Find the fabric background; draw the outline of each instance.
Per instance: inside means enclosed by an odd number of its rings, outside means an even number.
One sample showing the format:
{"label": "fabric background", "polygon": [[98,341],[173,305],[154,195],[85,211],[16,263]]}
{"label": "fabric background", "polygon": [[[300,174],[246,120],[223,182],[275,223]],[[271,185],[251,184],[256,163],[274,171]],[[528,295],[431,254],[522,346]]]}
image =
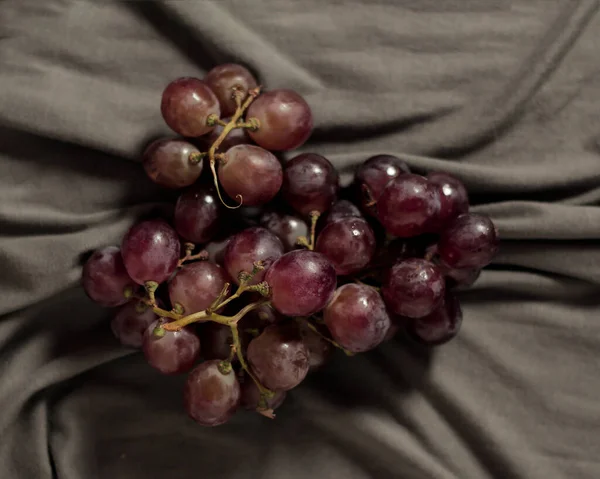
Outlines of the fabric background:
{"label": "fabric background", "polygon": [[[183,0],[177,1],[5,0],[0,3],[0,478],[5,479],[280,478],[539,479],[600,477],[600,153],[600,19],[597,1],[512,0]],[[478,211],[492,215],[504,239],[499,257],[471,290],[463,294],[465,324],[457,340],[429,355],[393,341],[371,353],[348,359],[342,355],[292,393],[275,421],[243,413],[221,428],[203,429],[186,418],[181,406],[182,378],[163,378],[146,366],[142,358],[119,347],[107,328],[109,313],[88,301],[78,284],[82,253],[118,241],[137,216],[163,206],[172,198],[149,182],[138,162],[140,151],[152,136],[169,133],[159,114],[160,93],[167,82],[181,75],[201,76],[216,63],[240,61],[255,71],[266,86],[297,88],[313,107],[317,130],[302,151],[318,151],[332,160],[348,180],[355,165],[374,153],[392,153],[403,157],[419,172],[441,167],[464,179]]]}

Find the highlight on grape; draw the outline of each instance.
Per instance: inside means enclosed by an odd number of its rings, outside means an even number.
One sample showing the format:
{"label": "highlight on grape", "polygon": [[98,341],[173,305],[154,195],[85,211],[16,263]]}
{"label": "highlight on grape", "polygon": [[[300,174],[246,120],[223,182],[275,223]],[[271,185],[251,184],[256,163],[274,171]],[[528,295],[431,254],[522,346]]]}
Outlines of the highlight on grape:
{"label": "highlight on grape", "polygon": [[425,176],[413,173],[404,161],[388,153],[367,158],[356,170],[353,186],[341,190],[337,171],[327,158],[316,153],[301,153],[282,163],[273,152],[291,151],[306,143],[314,126],[310,105],[294,90],[278,89],[262,92],[255,77],[242,65],[228,64],[215,67],[204,79],[180,78],[170,83],[162,93],[161,112],[166,123],[178,136],[156,140],[143,152],[142,163],[149,179],[166,188],[181,190],[172,218],[154,218],[132,225],[119,246],[110,245],[94,252],[82,269],[82,284],[88,296],[100,305],[116,309],[110,327],[124,347],[141,349],[149,365],[164,374],[188,374],[183,393],[187,414],[200,425],[213,426],[225,423],[240,409],[252,410],[271,418],[293,388],[298,387],[309,373],[325,366],[336,347],[350,356],[372,350],[399,333],[425,348],[442,345],[457,336],[463,315],[455,289],[471,286],[498,251],[498,231],[488,216],[470,213],[468,193],[461,180],[447,173],[434,171]]}

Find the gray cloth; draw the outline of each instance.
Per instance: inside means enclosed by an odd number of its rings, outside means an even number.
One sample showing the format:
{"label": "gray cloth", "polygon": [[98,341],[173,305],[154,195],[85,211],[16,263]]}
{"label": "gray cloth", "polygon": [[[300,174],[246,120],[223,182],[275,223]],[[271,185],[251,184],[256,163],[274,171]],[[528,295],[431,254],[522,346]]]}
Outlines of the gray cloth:
{"label": "gray cloth", "polygon": [[[507,0],[266,0],[160,1],[6,0],[0,4],[0,452],[1,479],[283,478],[536,479],[600,477],[600,294],[600,66],[600,22],[595,1]],[[109,313],[88,301],[78,283],[83,252],[115,243],[139,215],[163,208],[173,197],[151,184],[138,164],[140,151],[150,138],[169,133],[159,114],[160,94],[167,82],[181,75],[201,76],[215,64],[232,61],[246,63],[267,87],[291,87],[305,96],[315,112],[316,131],[302,151],[316,151],[333,160],[347,182],[355,165],[374,153],[391,153],[404,157],[417,172],[443,168],[463,179],[472,194],[475,211],[491,214],[504,238],[498,258],[470,291],[463,293],[464,326],[457,340],[429,354],[393,341],[370,353],[349,359],[339,354],[330,366],[292,392],[274,422],[253,414],[239,414],[226,427],[200,428],[184,415],[181,398],[182,378],[164,378],[149,368],[141,356],[120,348],[107,327]]]}

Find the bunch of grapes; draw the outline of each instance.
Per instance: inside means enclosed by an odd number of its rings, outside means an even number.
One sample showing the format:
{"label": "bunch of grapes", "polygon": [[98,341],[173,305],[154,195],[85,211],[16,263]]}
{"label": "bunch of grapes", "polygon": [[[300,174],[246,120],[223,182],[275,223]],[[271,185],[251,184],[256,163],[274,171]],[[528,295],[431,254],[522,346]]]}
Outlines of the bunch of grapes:
{"label": "bunch of grapes", "polygon": [[288,392],[300,384],[309,373],[325,365],[335,347],[350,355],[370,351],[399,332],[425,346],[441,345],[457,335],[463,314],[453,289],[471,285],[498,250],[498,232],[488,217],[470,213],[466,187],[456,178],[443,172],[431,172],[426,177],[412,173],[406,163],[391,154],[371,157],[356,169],[354,184],[341,190],[336,170],[326,158],[316,153],[301,153],[282,163],[273,153],[296,149],[308,139],[314,125],[309,105],[296,91],[280,89],[262,92],[252,74],[241,65],[227,64],[212,69],[204,79],[180,78],[169,84],[163,92],[161,108],[165,123],[181,137],[157,140],[144,151],[143,164],[148,176],[163,187],[183,189],[169,221],[158,217],[132,225],[119,247],[110,246],[94,252],[83,268],[83,287],[90,298],[106,307],[119,307],[111,323],[115,336],[127,347],[141,348],[149,365],[166,375],[189,372],[184,391],[184,404],[189,416],[203,426],[223,425],[241,406],[271,417]]}

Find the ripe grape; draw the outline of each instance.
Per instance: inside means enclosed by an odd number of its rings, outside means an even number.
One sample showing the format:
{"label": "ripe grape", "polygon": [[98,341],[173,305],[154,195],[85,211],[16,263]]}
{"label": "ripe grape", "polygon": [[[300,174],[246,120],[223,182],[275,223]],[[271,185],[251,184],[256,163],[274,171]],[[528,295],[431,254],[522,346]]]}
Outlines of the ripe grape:
{"label": "ripe grape", "polygon": [[469,203],[468,194],[462,182],[453,176],[449,174],[441,172],[432,172],[427,175],[427,180],[437,188],[440,199],[440,210],[436,222],[440,231],[455,218],[460,215],[469,211]]}
{"label": "ripe grape", "polygon": [[[224,360],[231,357],[231,350],[233,342],[233,334],[229,326],[213,322],[208,322],[200,325],[199,335],[201,343],[202,357],[207,360],[217,359]],[[251,337],[241,329],[241,321],[238,325],[239,334],[242,345],[242,353],[245,353],[247,345]],[[232,362],[238,361],[237,355],[233,355]]]}
{"label": "ripe grape", "polygon": [[316,252],[305,250],[295,250],[285,254],[271,265],[265,276],[265,281],[269,284],[271,291],[271,302],[274,308],[285,316],[309,316],[323,309],[332,297],[336,287],[336,275],[335,268],[325,256]]}
{"label": "ripe grape", "polygon": [[346,217],[330,223],[321,231],[317,238],[315,251],[322,253],[331,261],[338,275],[351,275],[361,270],[369,264],[375,254],[376,242],[374,234],[368,223],[362,218]]}
{"label": "ripe grape", "polygon": [[230,197],[238,199],[240,195],[244,205],[251,206],[262,205],[270,201],[278,193],[283,181],[283,174],[280,162],[272,153],[260,147],[252,145],[239,145],[231,148],[226,152],[224,160],[219,163],[218,176],[224,190]]}
{"label": "ripe grape", "polygon": [[241,396],[240,385],[233,369],[226,373],[222,372],[221,360],[211,360],[198,365],[188,376],[184,390],[184,405],[189,416],[198,423],[204,426],[216,426],[227,422],[239,408]]}
{"label": "ripe grape", "polygon": [[[248,134],[246,129],[242,128],[235,128],[229,132],[225,138],[220,144],[216,151],[219,152],[225,152],[234,146],[245,144],[253,144],[253,142]],[[202,137],[204,147],[206,151],[211,147],[223,132],[224,126],[216,125],[212,131],[206,135]],[[230,123],[230,118],[222,118],[226,123]]]}
{"label": "ripe grape", "polygon": [[458,217],[442,232],[438,245],[438,253],[441,260],[446,266],[454,269],[461,268],[479,269],[489,264],[497,253],[498,247],[498,238],[496,229],[489,217],[477,214],[463,214]]}
{"label": "ripe grape", "polygon": [[161,373],[169,375],[182,373],[191,369],[198,358],[200,353],[200,342],[197,336],[188,328],[184,328],[179,331],[170,331],[164,330],[164,335],[158,336],[154,334],[154,330],[160,323],[160,321],[154,321],[145,331],[142,345],[145,358],[150,365]]}
{"label": "ripe grape", "polygon": [[158,283],[166,281],[176,268],[180,255],[180,242],[175,231],[164,220],[155,219],[141,222],[131,227],[122,240],[121,250],[123,261],[129,275],[136,283],[143,284],[148,281],[154,281]]}
{"label": "ripe grape", "polygon": [[222,267],[214,263],[207,261],[201,261],[184,266],[174,277],[170,282],[168,287],[171,304],[179,303],[184,308],[185,314],[189,314],[206,310],[214,301],[219,295],[227,280],[226,275]]}
{"label": "ripe grape", "polygon": [[284,248],[279,238],[265,228],[259,227],[252,227],[246,229],[232,237],[225,250],[224,261],[224,265],[230,277],[239,285],[238,277],[241,271],[250,272],[253,270],[255,262],[261,261],[264,269],[257,273],[249,284],[256,284],[262,281],[271,264],[284,253]]}
{"label": "ripe grape", "polygon": [[335,200],[339,186],[339,176],[333,165],[323,156],[311,153],[304,153],[293,158],[284,165],[284,176],[282,190],[284,199],[301,215],[306,216],[313,211],[324,213],[331,207]]}
{"label": "ripe grape", "polygon": [[258,119],[260,126],[257,131],[250,130],[249,134],[256,143],[266,149],[276,151],[292,150],[303,145],[312,132],[313,124],[312,112],[307,102],[295,91],[287,89],[277,89],[261,94],[250,106],[245,117]]}
{"label": "ripe grape", "polygon": [[439,268],[424,259],[412,258],[394,264],[385,276],[382,291],[385,302],[388,307],[394,314],[414,318],[426,316],[436,309],[442,302],[445,291],[444,279]]}
{"label": "ripe grape", "polygon": [[[286,318],[278,312],[269,304],[264,304],[246,314],[238,324],[241,329],[261,329],[269,325],[281,322]],[[255,296],[251,295],[247,295],[251,298],[246,304],[256,301],[260,299],[260,295]]]}
{"label": "ripe grape", "polygon": [[458,299],[452,293],[448,292],[445,295],[444,301],[437,309],[427,316],[409,321],[406,323],[406,331],[408,336],[415,341],[425,345],[432,346],[439,345],[447,342],[458,334],[462,323],[462,310]]}
{"label": "ripe grape", "polygon": [[149,325],[155,322],[158,318],[151,308],[135,301],[132,301],[122,306],[121,306],[111,321],[111,329],[113,333],[122,345],[134,348],[141,348],[143,341],[144,334]]}
{"label": "ripe grape", "polygon": [[204,185],[200,185],[189,189],[179,196],[175,207],[174,216],[174,225],[177,232],[181,237],[190,242],[200,244],[210,241],[218,232],[221,225],[221,208],[218,198],[211,187]]}
{"label": "ripe grape", "polygon": [[360,189],[359,194],[363,206],[366,211],[372,214],[376,214],[376,209],[373,205],[369,205],[370,202],[377,201],[390,181],[403,173],[411,173],[408,165],[402,160],[394,156],[385,154],[371,157],[361,164],[355,175],[355,181]]}
{"label": "ripe grape", "polygon": [[316,371],[326,364],[330,358],[334,348],[332,344],[323,337],[308,327],[304,321],[299,324],[299,329],[302,339],[308,350],[309,356],[309,372]]}
{"label": "ripe grape", "polygon": [[257,82],[253,75],[244,67],[238,64],[223,64],[215,67],[209,71],[204,79],[204,81],[214,93],[218,99],[220,106],[222,116],[230,116],[234,114],[236,110],[236,103],[233,96],[233,87],[239,88],[243,93],[242,100],[246,98],[248,91],[257,87]]}
{"label": "ripe grape", "polygon": [[358,208],[354,204],[347,200],[340,200],[335,202],[328,212],[326,216],[319,220],[324,226],[328,224],[336,221],[343,218],[363,218],[363,216]]}
{"label": "ripe grape", "polygon": [[296,241],[301,236],[307,237],[309,229],[305,221],[299,217],[274,211],[270,211],[264,213],[260,218],[260,224],[277,236],[282,242],[286,251],[290,251],[297,248]]}
{"label": "ripe grape", "polygon": [[90,299],[106,307],[112,307],[122,305],[128,301],[124,293],[127,288],[134,288],[135,284],[127,272],[119,248],[114,246],[110,246],[95,251],[86,262],[82,270],[82,283],[84,290]]}
{"label": "ripe grape", "polygon": [[192,185],[200,176],[203,168],[203,163],[199,162],[195,164],[190,161],[190,154],[201,152],[193,145],[185,141],[174,139],[159,139],[150,144],[144,152],[142,163],[147,175],[156,183],[164,187],[174,189],[181,188]]}
{"label": "ripe grape", "polygon": [[446,283],[448,287],[468,287],[473,285],[479,277],[481,273],[481,269],[453,269],[443,268],[442,270],[444,275],[446,276]]}
{"label": "ripe grape", "polygon": [[390,316],[391,324],[390,322],[390,327],[387,332],[383,342],[389,341],[395,337],[398,332],[403,328],[404,321],[398,317]]}
{"label": "ripe grape", "polygon": [[207,119],[212,113],[220,118],[220,109],[218,99],[207,84],[196,78],[184,77],[175,80],[168,85],[163,92],[161,106],[162,115],[167,125],[180,135],[188,137],[195,137],[203,135],[211,131],[213,127],[207,125]]}
{"label": "ripe grape", "polygon": [[308,350],[302,340],[298,330],[290,325],[274,325],[268,327],[256,338],[249,342],[247,353],[247,358],[255,374],[262,385],[269,389],[287,391],[298,385],[307,375],[309,368],[309,355]]}
{"label": "ripe grape", "polygon": [[[256,410],[260,404],[260,391],[252,379],[245,375],[243,382],[241,384],[241,406],[248,410]],[[273,397],[266,399],[266,407],[273,410],[277,409],[282,404],[286,397],[287,393],[284,391],[275,391],[275,395]]]}
{"label": "ripe grape", "polygon": [[347,350],[357,353],[371,350],[383,342],[391,325],[391,321],[386,309],[384,302],[377,290],[371,286],[349,283],[337,289],[332,299],[325,309],[323,315],[324,321],[334,340]]}
{"label": "ripe grape", "polygon": [[388,232],[393,235],[400,237],[412,237],[428,232],[432,223],[438,216],[440,209],[440,200],[437,190],[424,178],[420,176],[406,173],[399,176],[391,181],[384,190],[377,201],[377,217]]}
{"label": "ripe grape", "polygon": [[205,245],[203,249],[208,253],[208,260],[212,262],[223,266],[224,260],[225,250],[231,239],[231,237],[227,237],[220,240],[214,240]]}

